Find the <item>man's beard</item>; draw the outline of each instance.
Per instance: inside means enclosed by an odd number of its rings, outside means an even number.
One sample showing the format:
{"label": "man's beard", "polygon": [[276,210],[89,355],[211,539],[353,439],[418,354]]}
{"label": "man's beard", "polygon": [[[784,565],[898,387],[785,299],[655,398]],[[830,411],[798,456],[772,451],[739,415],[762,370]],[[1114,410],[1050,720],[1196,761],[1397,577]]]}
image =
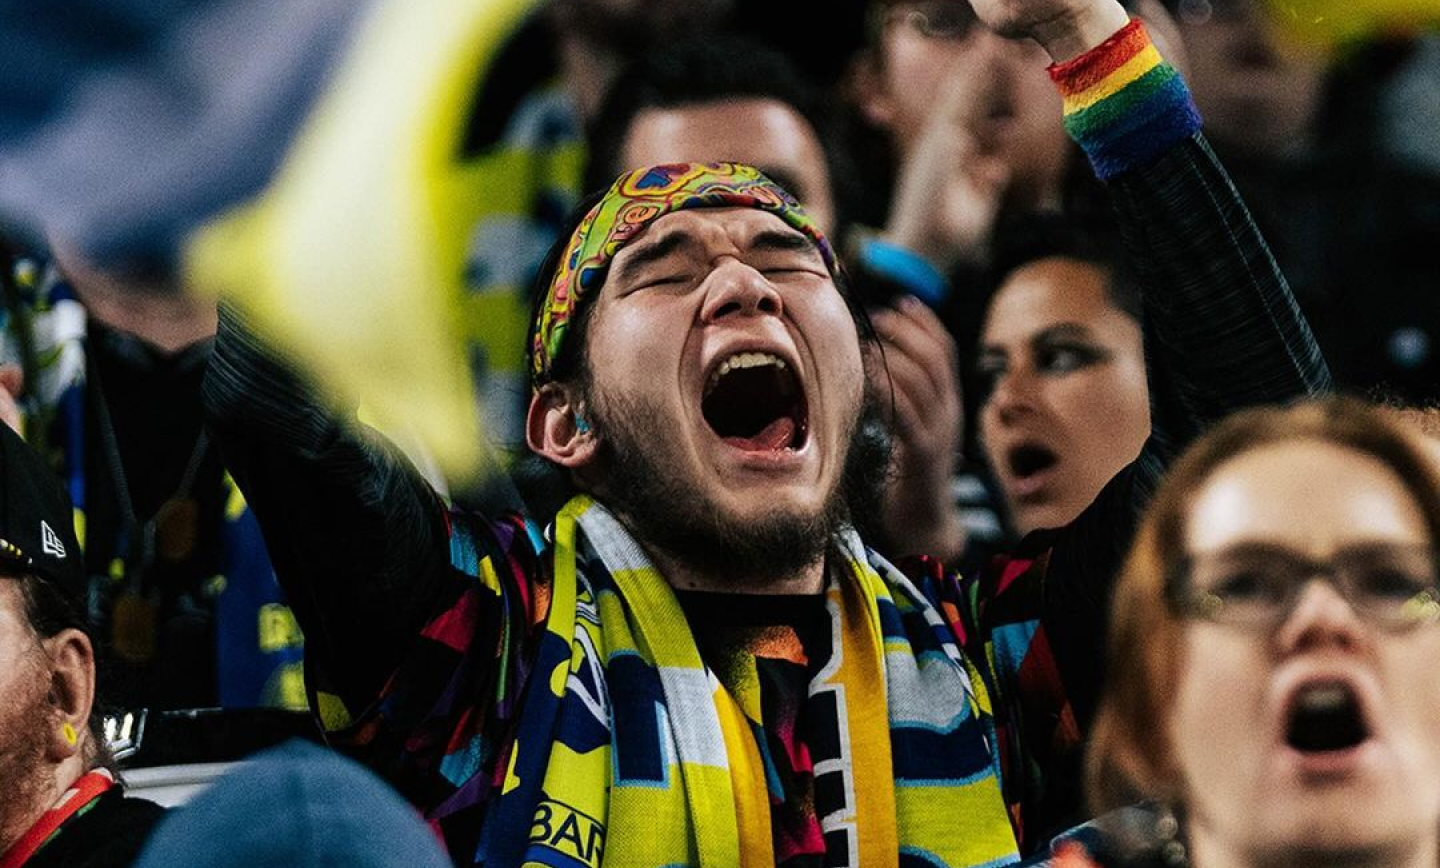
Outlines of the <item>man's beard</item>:
{"label": "man's beard", "polygon": [[0,709],[0,851],[5,850],[17,840],[50,805],[50,791],[54,784],[46,754],[48,741],[52,734],[49,729],[55,722],[47,701],[42,671],[27,661],[19,666],[33,671],[34,681],[29,680],[30,670],[21,679],[21,689],[2,699],[7,709]]}
{"label": "man's beard", "polygon": [[851,525],[864,536],[874,529],[882,487],[888,473],[892,443],[873,396],[868,389],[847,439],[843,474],[821,510],[810,515],[776,510],[757,518],[740,519],[721,514],[679,479],[656,444],[665,442],[665,434],[655,429],[653,415],[621,398],[592,394],[590,415],[603,450],[601,461],[606,473],[603,500],[627,524],[643,546],[660,551],[702,573],[737,589],[752,589],[779,578],[793,576],[823,557],[838,532]]}

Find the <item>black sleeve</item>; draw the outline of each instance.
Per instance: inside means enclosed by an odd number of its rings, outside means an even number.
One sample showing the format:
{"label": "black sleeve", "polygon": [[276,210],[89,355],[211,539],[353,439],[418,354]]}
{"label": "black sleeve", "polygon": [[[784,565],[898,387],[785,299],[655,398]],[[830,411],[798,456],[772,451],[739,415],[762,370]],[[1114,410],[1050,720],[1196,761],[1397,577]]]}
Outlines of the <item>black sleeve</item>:
{"label": "black sleeve", "polygon": [[222,308],[218,336],[202,392],[208,425],[227,466],[260,521],[272,563],[303,630],[308,673],[325,672],[329,690],[361,709],[374,697],[415,636],[448,573],[444,507],[424,479],[391,444],[330,409],[247,328],[237,311]]}
{"label": "black sleeve", "polygon": [[1099,683],[1109,594],[1141,515],[1172,458],[1208,426],[1236,410],[1256,405],[1283,403],[1331,390],[1329,370],[1286,282],[1243,202],[1204,138],[1196,134],[1147,167],[1127,171],[1107,185],[1121,225],[1127,255],[1143,289],[1143,328],[1151,398],[1152,434],[1138,458],[1111,481],[1087,510],[1065,529],[1038,537],[1051,551],[1044,596],[1044,618],[1072,701],[1082,722],[1089,720]]}

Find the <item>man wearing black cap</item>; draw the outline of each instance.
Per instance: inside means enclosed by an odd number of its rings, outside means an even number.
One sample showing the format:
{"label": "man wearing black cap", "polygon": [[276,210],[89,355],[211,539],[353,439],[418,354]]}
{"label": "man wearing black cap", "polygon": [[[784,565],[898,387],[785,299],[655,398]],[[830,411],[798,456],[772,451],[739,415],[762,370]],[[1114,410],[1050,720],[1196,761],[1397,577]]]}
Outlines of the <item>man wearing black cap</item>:
{"label": "man wearing black cap", "polygon": [[84,607],[85,569],[73,529],[72,508],[47,466],[7,426],[0,426],[0,868],[119,868],[130,865],[163,810],[145,800],[125,798],[108,762],[108,753],[92,718],[96,683],[95,658]]}

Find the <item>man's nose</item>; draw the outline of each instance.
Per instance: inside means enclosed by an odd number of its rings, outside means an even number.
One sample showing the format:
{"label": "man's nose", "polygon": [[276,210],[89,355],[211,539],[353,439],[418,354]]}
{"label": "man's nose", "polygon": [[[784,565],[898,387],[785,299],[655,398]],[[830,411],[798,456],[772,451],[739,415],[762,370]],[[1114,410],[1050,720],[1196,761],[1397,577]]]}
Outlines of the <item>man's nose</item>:
{"label": "man's nose", "polygon": [[705,280],[703,287],[706,294],[702,314],[704,321],[713,322],[730,316],[763,314],[777,316],[783,312],[783,304],[779,292],[760,271],[737,259],[726,258],[716,267]]}

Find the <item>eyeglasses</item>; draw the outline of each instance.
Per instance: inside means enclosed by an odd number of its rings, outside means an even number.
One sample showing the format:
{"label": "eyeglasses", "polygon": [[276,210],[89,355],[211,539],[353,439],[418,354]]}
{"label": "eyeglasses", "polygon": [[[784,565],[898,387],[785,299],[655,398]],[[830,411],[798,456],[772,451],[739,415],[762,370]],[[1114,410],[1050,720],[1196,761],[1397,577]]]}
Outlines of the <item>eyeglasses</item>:
{"label": "eyeglasses", "polygon": [[931,2],[907,3],[881,7],[881,20],[887,25],[900,22],[926,38],[953,40],[963,39],[979,21],[966,0],[931,0]]}
{"label": "eyeglasses", "polygon": [[1345,549],[1328,562],[1310,559],[1284,547],[1262,544],[1245,544],[1211,555],[1193,556],[1182,560],[1167,582],[1167,593],[1179,616],[1252,629],[1275,628],[1290,616],[1306,584],[1324,576],[1363,620],[1388,631],[1402,631],[1435,621],[1440,615],[1440,585],[1437,581],[1437,552],[1430,546],[1391,544],[1363,545]]}

